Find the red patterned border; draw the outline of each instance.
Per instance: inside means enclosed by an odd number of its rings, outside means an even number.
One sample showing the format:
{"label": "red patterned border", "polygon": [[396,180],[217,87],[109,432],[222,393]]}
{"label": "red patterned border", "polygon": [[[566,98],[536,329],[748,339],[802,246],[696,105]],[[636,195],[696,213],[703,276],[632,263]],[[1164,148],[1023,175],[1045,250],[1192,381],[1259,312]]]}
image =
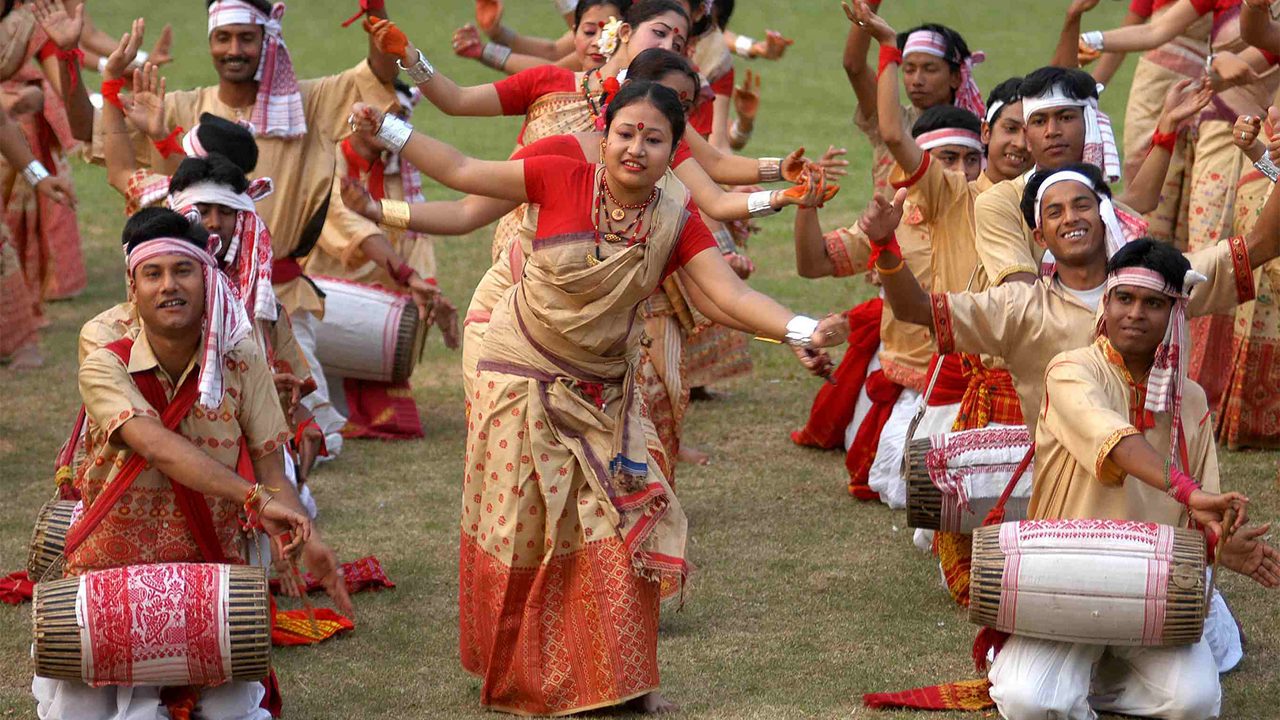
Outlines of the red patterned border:
{"label": "red patterned border", "polygon": [[938,348],[938,353],[943,355],[956,352],[954,333],[954,325],[949,300],[945,293],[932,293],[931,298],[931,310],[933,325],[933,329]]}
{"label": "red patterned border", "polygon": [[909,188],[917,184],[927,171],[931,161],[931,154],[927,151],[922,154],[922,158],[919,166],[911,175],[900,181],[889,183],[894,189]]}
{"label": "red patterned border", "polygon": [[847,277],[855,274],[857,270],[844,240],[844,234],[849,232],[844,229],[836,229],[825,234],[823,238],[827,255],[833,265],[833,277]]}
{"label": "red patterned border", "polygon": [[1238,302],[1242,304],[1254,300],[1256,296],[1256,288],[1248,250],[1247,242],[1243,236],[1237,236],[1227,239],[1233,265],[1233,272],[1235,276]]}

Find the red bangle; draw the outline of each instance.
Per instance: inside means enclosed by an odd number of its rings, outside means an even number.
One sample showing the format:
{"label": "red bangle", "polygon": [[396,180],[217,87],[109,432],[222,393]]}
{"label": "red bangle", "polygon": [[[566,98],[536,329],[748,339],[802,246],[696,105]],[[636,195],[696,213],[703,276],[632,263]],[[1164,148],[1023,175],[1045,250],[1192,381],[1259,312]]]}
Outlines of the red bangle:
{"label": "red bangle", "polygon": [[1169,478],[1169,483],[1168,494],[1180,504],[1184,506],[1188,506],[1190,497],[1194,491],[1200,489],[1198,483],[1190,476],[1186,473],[1176,468],[1171,468]]}
{"label": "red bangle", "polygon": [[885,253],[902,261],[902,252],[895,234],[891,234],[886,242],[882,243],[871,241],[871,252],[867,267],[872,270],[876,268],[878,258]]}
{"label": "red bangle", "polygon": [[104,101],[122,111],[124,110],[119,94],[125,85],[125,78],[119,78],[110,80],[103,80],[101,87],[101,91]]}
{"label": "red bangle", "polygon": [[358,12],[342,23],[342,27],[348,27],[361,17],[370,11],[385,9],[385,0],[360,0],[359,4],[360,8]]}
{"label": "red bangle", "polygon": [[37,56],[42,60],[46,59],[51,56],[55,56],[61,61],[67,64],[71,78],[71,89],[75,88],[76,81],[84,56],[83,51],[78,47],[65,50],[58,47],[52,40],[48,40],[38,51]]}
{"label": "red bangle", "polygon": [[881,46],[879,54],[879,62],[878,66],[877,79],[881,76],[889,64],[902,64],[903,54],[896,46],[890,45],[887,46]]}
{"label": "red bangle", "polygon": [[153,141],[153,144],[159,153],[166,159],[175,154],[179,154],[185,157],[185,153],[178,139],[183,134],[183,128],[180,125],[172,130],[168,136],[161,140]]}
{"label": "red bangle", "polygon": [[1156,129],[1153,134],[1151,141],[1151,149],[1158,147],[1163,148],[1171,153],[1173,152],[1177,139],[1178,134],[1176,130],[1169,133],[1163,133]]}
{"label": "red bangle", "polygon": [[414,271],[407,262],[402,262],[394,270],[392,274],[393,278],[398,284],[403,286],[408,285],[410,279],[414,273]]}

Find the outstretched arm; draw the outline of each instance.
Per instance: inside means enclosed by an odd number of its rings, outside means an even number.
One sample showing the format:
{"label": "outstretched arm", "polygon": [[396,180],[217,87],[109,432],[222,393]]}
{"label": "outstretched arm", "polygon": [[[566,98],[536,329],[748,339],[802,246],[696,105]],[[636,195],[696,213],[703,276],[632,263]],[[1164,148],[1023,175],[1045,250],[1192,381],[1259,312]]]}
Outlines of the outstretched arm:
{"label": "outstretched arm", "polygon": [[[497,90],[493,84],[465,87],[459,86],[440,72],[433,72],[416,84],[425,97],[445,114],[456,116],[498,116],[504,114]],[[380,20],[366,22],[365,26],[370,35],[370,43],[387,55],[397,59],[407,68],[417,68],[420,55],[418,50],[391,20]]]}
{"label": "outstretched arm", "polygon": [[1096,7],[1098,0],[1073,0],[1066,13],[1059,39],[1049,64],[1056,67],[1075,68],[1080,65],[1078,52],[1080,43],[1080,33],[1081,21],[1084,13]]}
{"label": "outstretched arm", "polygon": [[[877,81],[877,95],[878,129],[882,140],[899,166],[909,177],[919,168],[924,152],[910,135],[905,131],[899,97],[899,69],[900,60],[886,62]],[[896,32],[881,18],[865,9],[865,4],[859,3],[854,12],[883,48],[890,47],[896,48]]]}
{"label": "outstretched arm", "polygon": [[[723,222],[748,219],[753,216],[752,209],[768,214],[763,208],[753,206],[752,198],[757,193],[727,192],[707,175],[696,162],[683,162],[674,172],[689,190],[700,211],[708,217]],[[768,193],[767,209],[777,212],[790,205],[809,205],[814,207],[830,199],[839,190],[838,186],[826,184],[825,172],[820,168],[811,172],[803,182],[785,190],[763,191]]]}
{"label": "outstretched arm", "polygon": [[[1127,53],[1121,52],[1106,52],[1100,57],[1096,66],[1091,73],[1097,83],[1104,85],[1109,85],[1112,79],[1127,57]],[[1140,26],[1147,22],[1148,18],[1133,12],[1129,10],[1122,21],[1122,26]]]}
{"label": "outstretched arm", "polygon": [[[416,232],[447,236],[465,235],[498,219],[518,206],[517,202],[478,195],[468,195],[460,199],[449,201],[435,201],[409,204],[410,216],[407,229]],[[381,204],[373,200],[365,188],[355,181],[344,179],[341,189],[343,203],[349,208],[375,223],[381,224],[384,220]]]}
{"label": "outstretched arm", "polygon": [[1101,47],[1091,48],[1104,52],[1130,52],[1151,50],[1168,42],[1187,29],[1201,14],[1195,7],[1191,0],[1179,0],[1176,4],[1146,25],[1122,27],[1101,33]]}
{"label": "outstretched arm", "polygon": [[[859,24],[852,6],[847,3],[842,3],[845,14],[851,23],[847,37],[843,55],[843,64],[846,74],[857,100],[858,111],[863,117],[872,118],[876,117],[877,107],[876,84],[874,70],[867,65],[867,54],[871,40],[871,36],[866,28]],[[862,3],[872,12],[878,11],[880,2]]]}

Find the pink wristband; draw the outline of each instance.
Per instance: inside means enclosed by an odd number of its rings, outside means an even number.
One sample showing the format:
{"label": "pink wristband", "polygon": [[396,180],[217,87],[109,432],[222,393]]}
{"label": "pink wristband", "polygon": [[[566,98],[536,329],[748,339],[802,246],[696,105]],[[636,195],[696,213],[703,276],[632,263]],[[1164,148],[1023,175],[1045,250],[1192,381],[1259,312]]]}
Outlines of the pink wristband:
{"label": "pink wristband", "polygon": [[1190,476],[1186,473],[1176,468],[1171,468],[1170,472],[1168,494],[1183,506],[1189,506],[1189,501],[1193,492],[1200,489],[1198,483]]}

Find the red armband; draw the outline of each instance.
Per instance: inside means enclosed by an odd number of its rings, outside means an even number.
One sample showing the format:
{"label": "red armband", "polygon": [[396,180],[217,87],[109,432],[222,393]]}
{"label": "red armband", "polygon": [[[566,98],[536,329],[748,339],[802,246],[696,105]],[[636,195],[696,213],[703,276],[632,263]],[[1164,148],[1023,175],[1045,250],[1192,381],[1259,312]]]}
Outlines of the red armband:
{"label": "red armband", "polygon": [[1173,152],[1177,139],[1177,131],[1167,133],[1163,133],[1156,129],[1153,133],[1151,141],[1151,149],[1158,147],[1163,148],[1171,153]]}
{"label": "red armband", "polygon": [[406,262],[401,262],[392,272],[393,279],[401,286],[407,286],[414,272],[413,268]]}
{"label": "red armband", "polygon": [[123,112],[124,108],[119,98],[119,94],[125,84],[125,78],[119,78],[111,80],[103,80],[101,87],[101,93],[105,102],[119,109]]}
{"label": "red armband", "polygon": [[71,89],[75,88],[76,79],[84,57],[83,51],[79,47],[66,50],[60,48],[50,39],[39,49],[37,56],[42,60],[54,55],[62,62],[67,64],[71,81]]}
{"label": "red armband", "polygon": [[1194,491],[1198,490],[1199,486],[1190,475],[1176,468],[1170,468],[1167,493],[1180,504],[1189,507],[1189,500]]}
{"label": "red armband", "polygon": [[175,154],[180,154],[186,156],[181,144],[178,139],[183,133],[183,128],[179,125],[164,139],[157,141],[153,141],[153,144],[162,157],[167,158]]}
{"label": "red armband", "polygon": [[903,59],[903,54],[896,46],[890,45],[888,46],[881,46],[879,54],[879,61],[877,75],[877,81],[889,64],[901,64]]}
{"label": "red armband", "polygon": [[348,27],[370,11],[385,10],[385,0],[360,0],[360,8],[358,12],[342,23],[342,27]]}
{"label": "red armband", "polygon": [[883,243],[878,243],[874,241],[870,241],[871,251],[868,263],[868,269],[876,269],[877,261],[881,255],[887,254],[902,261],[902,252],[895,235],[891,234],[887,242]]}

